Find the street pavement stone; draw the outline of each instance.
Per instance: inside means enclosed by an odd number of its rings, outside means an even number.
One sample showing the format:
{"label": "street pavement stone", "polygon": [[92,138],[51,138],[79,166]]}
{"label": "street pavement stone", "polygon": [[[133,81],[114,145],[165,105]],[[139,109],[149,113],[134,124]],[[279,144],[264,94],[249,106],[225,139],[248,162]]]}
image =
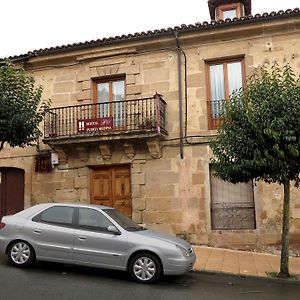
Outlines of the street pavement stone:
{"label": "street pavement stone", "polygon": [[[208,271],[228,273],[239,275],[246,275],[262,277],[267,277],[270,272],[279,272],[280,268],[280,256],[266,253],[262,253],[245,251],[241,251],[201,246],[194,246],[194,250],[197,257],[196,262],[194,266],[194,270],[199,271]],[[290,257],[289,264],[290,274],[300,278],[300,258],[296,257]]]}

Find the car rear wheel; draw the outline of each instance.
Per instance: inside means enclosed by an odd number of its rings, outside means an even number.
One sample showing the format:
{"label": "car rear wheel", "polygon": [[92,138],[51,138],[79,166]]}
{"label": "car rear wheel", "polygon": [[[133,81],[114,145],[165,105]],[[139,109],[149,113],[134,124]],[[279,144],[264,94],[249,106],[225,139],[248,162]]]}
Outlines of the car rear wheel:
{"label": "car rear wheel", "polygon": [[33,263],[35,258],[35,254],[33,249],[30,244],[24,241],[15,241],[9,246],[8,251],[8,258],[10,263],[15,266],[20,267],[24,267],[28,266]]}
{"label": "car rear wheel", "polygon": [[131,276],[135,281],[143,283],[151,283],[156,281],[161,277],[162,273],[162,267],[160,262],[158,258],[154,255],[150,253],[145,252],[135,255],[131,260],[129,266],[129,272]]}

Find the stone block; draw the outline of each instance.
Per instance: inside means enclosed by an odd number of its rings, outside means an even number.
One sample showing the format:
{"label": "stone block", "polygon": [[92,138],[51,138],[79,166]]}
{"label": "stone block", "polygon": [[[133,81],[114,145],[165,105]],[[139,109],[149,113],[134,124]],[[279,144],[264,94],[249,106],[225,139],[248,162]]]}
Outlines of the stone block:
{"label": "stone block", "polygon": [[140,94],[142,91],[142,89],[140,85],[127,85],[126,88],[126,95],[136,94]]}
{"label": "stone block", "polygon": [[74,185],[75,189],[86,188],[87,188],[88,184],[87,183],[87,176],[83,176],[79,177],[75,177],[74,181]]}
{"label": "stone block", "polygon": [[168,81],[163,81],[165,82],[160,82],[152,84],[150,84],[150,93],[151,91],[153,95],[156,91],[157,92],[163,95],[167,92],[169,91],[170,85]]}
{"label": "stone block", "polygon": [[54,84],[53,89],[53,93],[70,93],[74,91],[74,89],[75,85],[73,81],[67,81],[63,82],[59,82]]}
{"label": "stone block", "polygon": [[200,172],[192,174],[192,184],[195,185],[204,184],[205,180],[205,176],[204,172]]}
{"label": "stone block", "polygon": [[91,81],[89,80],[85,81],[82,81],[81,84],[81,90],[83,91],[92,89],[91,88]]}
{"label": "stone block", "polygon": [[57,75],[57,77],[55,79],[56,82],[67,81],[71,81],[75,80],[75,74],[73,73],[65,73]]}
{"label": "stone block", "polygon": [[204,82],[202,77],[201,79],[201,73],[198,73],[194,74],[188,75],[187,79],[187,83],[189,88],[198,87],[200,87],[205,81]]}
{"label": "stone block", "polygon": [[77,96],[77,100],[79,101],[92,99],[91,98],[91,90],[83,90],[85,91],[78,92]]}
{"label": "stone block", "polygon": [[83,81],[87,81],[91,79],[91,72],[89,71],[80,71],[78,74],[77,79],[79,82]]}
{"label": "stone block", "polygon": [[133,184],[135,185],[132,185],[132,191],[131,189],[132,198],[137,198],[141,197],[141,186],[137,184]]}
{"label": "stone block", "polygon": [[141,224],[142,222],[142,215],[141,211],[133,211],[132,214],[132,220],[137,223]]}
{"label": "stone block", "polygon": [[56,190],[54,197],[54,202],[67,202],[65,203],[77,202],[78,200],[78,193],[76,190],[72,189],[62,189],[60,190]]}
{"label": "stone block", "polygon": [[133,74],[133,75],[135,74],[139,74],[140,72],[140,65],[138,64],[134,65],[133,65],[126,67],[126,74],[130,75]]}
{"label": "stone block", "polygon": [[127,75],[126,78],[126,85],[135,84],[136,83],[135,76],[136,75],[130,74],[132,75]]}
{"label": "stone block", "polygon": [[143,67],[144,72],[145,70],[154,69],[164,68],[165,64],[165,62],[161,61],[156,61],[158,62],[153,62],[145,63],[144,62]]}
{"label": "stone block", "polygon": [[131,166],[131,174],[141,173],[142,172],[142,168],[140,163],[133,163]]}
{"label": "stone block", "polygon": [[145,178],[145,174],[143,173],[139,174],[132,174],[131,179],[132,184],[135,185],[133,184],[138,185],[144,185],[146,183]]}
{"label": "stone block", "polygon": [[140,210],[145,210],[146,208],[146,200],[143,198],[133,198],[132,201],[132,208],[134,211],[137,210],[142,211]]}
{"label": "stone block", "polygon": [[87,176],[89,172],[89,169],[86,167],[82,167],[84,168],[79,168],[78,171],[78,175],[81,176]]}
{"label": "stone block", "polygon": [[148,70],[144,71],[144,82],[147,83],[151,83],[163,81],[168,81],[169,79],[169,69],[165,68],[163,69],[156,69]]}

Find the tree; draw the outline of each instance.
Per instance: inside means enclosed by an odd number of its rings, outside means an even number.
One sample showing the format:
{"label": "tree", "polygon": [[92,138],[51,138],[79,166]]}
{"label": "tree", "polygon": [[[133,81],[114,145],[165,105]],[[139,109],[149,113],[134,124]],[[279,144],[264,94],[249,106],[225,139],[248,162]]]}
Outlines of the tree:
{"label": "tree", "polygon": [[50,100],[41,101],[42,91],[42,87],[35,87],[35,83],[33,77],[27,74],[24,69],[18,68],[8,60],[1,60],[0,63],[0,152],[3,148],[5,143],[9,144],[12,147],[23,147],[34,144],[41,135],[39,125],[43,119],[46,112],[50,106]]}
{"label": "tree", "polygon": [[216,176],[222,179],[233,183],[246,182],[253,180],[262,180],[268,183],[277,183],[283,185],[284,191],[282,218],[282,240],[280,270],[279,277],[289,278],[289,222],[290,200],[290,186],[292,181],[297,188],[299,186],[300,158],[300,76],[298,79],[289,65],[285,65],[281,70],[278,65],[274,65],[270,70],[264,67],[249,78],[245,89],[234,93],[224,107],[221,118],[221,125],[218,131],[218,136],[210,143],[214,156],[211,162]]}

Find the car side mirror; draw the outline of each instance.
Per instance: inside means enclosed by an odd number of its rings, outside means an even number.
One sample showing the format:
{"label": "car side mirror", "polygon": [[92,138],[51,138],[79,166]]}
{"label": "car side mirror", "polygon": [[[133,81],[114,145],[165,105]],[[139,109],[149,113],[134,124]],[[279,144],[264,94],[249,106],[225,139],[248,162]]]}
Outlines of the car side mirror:
{"label": "car side mirror", "polygon": [[116,235],[121,235],[121,232],[113,225],[109,225],[111,226],[108,226],[107,230],[112,233]]}

